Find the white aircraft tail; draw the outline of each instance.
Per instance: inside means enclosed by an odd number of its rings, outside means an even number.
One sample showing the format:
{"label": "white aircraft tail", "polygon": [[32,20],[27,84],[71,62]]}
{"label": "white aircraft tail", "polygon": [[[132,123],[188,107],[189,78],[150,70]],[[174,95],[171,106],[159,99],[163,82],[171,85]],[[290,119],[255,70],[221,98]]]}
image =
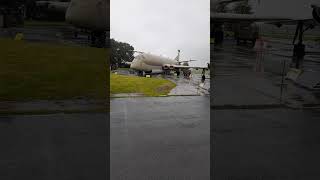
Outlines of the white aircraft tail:
{"label": "white aircraft tail", "polygon": [[180,50],[178,50],[178,54],[175,58],[174,60],[178,62],[180,61]]}

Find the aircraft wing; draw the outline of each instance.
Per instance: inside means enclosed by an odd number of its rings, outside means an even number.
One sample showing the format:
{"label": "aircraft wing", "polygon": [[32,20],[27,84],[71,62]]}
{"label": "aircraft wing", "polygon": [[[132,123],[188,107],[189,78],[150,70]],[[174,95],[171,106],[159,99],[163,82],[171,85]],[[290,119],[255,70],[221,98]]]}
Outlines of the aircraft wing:
{"label": "aircraft wing", "polygon": [[221,13],[211,12],[211,20],[214,22],[222,23],[227,22],[237,22],[241,21],[254,22],[261,22],[273,24],[278,25],[286,24],[287,25],[293,25],[297,24],[297,22],[301,21],[305,23],[306,24],[311,24],[315,25],[320,22],[320,7],[316,5],[311,5],[312,11],[308,17],[294,18],[287,17],[273,16],[264,16],[252,14],[243,14],[225,13]]}
{"label": "aircraft wing", "polygon": [[284,17],[268,16],[261,16],[250,14],[243,14],[225,13],[211,13],[211,20],[213,20],[215,22],[236,22],[243,21],[262,22],[268,22],[283,21],[292,20],[292,19]]}
{"label": "aircraft wing", "polygon": [[317,23],[318,22],[313,19],[298,19],[296,20],[292,20],[274,21],[266,22],[266,24],[281,25],[295,25],[298,23],[296,22],[302,21],[304,21],[302,22],[306,25],[316,25]]}
{"label": "aircraft wing", "polygon": [[48,10],[53,11],[57,11],[65,13],[66,12],[68,7],[70,3],[71,2],[66,2],[50,1],[36,1],[36,5],[39,6],[44,6],[48,8]]}
{"label": "aircraft wing", "polygon": [[49,8],[54,9],[61,11],[62,11],[66,12],[68,7],[70,3],[68,2],[51,2],[49,6]]}
{"label": "aircraft wing", "polygon": [[194,69],[208,69],[208,67],[193,66],[189,66],[179,65],[173,65],[174,68],[179,69],[191,69],[189,68]]}

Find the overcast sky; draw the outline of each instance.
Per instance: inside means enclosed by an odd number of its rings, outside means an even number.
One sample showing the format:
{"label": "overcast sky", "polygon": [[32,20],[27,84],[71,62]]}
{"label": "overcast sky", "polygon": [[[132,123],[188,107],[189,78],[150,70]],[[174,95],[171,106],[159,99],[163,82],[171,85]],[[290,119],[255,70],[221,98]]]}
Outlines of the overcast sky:
{"label": "overcast sky", "polygon": [[210,12],[210,0],[111,0],[111,32],[110,36],[116,40],[129,43],[134,46],[135,50],[142,51],[174,58],[177,54],[177,50],[181,49],[181,60],[185,60],[196,59],[200,61],[196,62],[193,62],[189,65],[206,65],[210,60],[210,22],[209,18]]}

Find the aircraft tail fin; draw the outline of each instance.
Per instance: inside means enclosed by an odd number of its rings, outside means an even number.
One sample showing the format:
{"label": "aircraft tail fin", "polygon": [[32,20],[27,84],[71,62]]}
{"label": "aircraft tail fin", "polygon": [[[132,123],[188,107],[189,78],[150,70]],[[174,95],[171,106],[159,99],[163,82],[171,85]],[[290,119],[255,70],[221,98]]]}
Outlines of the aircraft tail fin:
{"label": "aircraft tail fin", "polygon": [[178,50],[178,54],[175,58],[175,59],[178,63],[180,60],[180,50]]}

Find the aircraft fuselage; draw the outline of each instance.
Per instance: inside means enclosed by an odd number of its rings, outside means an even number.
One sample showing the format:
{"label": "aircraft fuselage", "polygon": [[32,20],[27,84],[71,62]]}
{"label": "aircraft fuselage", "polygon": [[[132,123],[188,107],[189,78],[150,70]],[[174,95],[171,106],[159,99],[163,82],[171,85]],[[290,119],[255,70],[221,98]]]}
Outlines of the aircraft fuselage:
{"label": "aircraft fuselage", "polygon": [[172,59],[160,56],[150,54],[146,53],[142,53],[135,57],[135,58],[131,63],[130,68],[138,71],[151,72],[160,72],[167,69],[172,69],[174,68],[169,66],[174,65],[176,65],[178,62]]}

